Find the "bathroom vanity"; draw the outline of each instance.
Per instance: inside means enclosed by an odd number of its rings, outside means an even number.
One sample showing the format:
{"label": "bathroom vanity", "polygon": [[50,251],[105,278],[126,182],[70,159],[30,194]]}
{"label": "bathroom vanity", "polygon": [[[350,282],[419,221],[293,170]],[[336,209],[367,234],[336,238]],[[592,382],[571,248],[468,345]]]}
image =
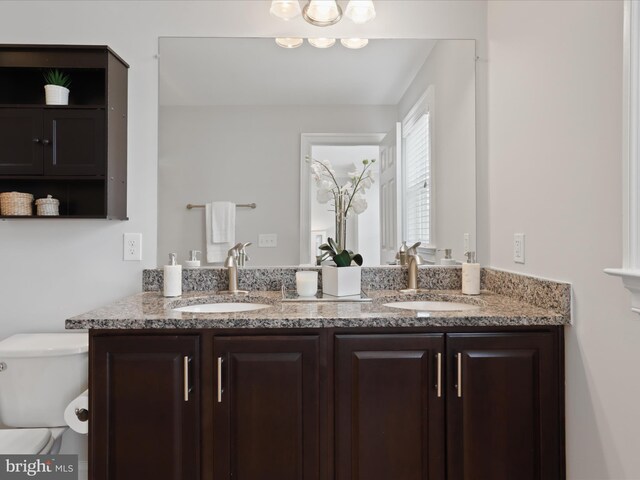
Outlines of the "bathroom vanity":
{"label": "bathroom vanity", "polygon": [[[284,303],[276,291],[254,291],[246,297],[234,298],[205,291],[190,291],[178,299],[164,299],[157,291],[147,291],[67,321],[67,328],[90,328],[90,475],[94,480],[147,478],[162,479],[381,479],[509,479],[564,479],[564,412],[563,329],[570,321],[570,285],[527,278],[518,286],[513,274],[483,271],[483,293],[475,298],[462,297],[457,289],[430,289],[409,297],[394,290],[372,290],[370,303]],[[458,301],[476,304],[477,309],[461,312],[421,312],[391,308],[383,304],[403,300]],[[263,310],[233,313],[176,313],[175,307],[218,302],[251,302],[271,305]]]}

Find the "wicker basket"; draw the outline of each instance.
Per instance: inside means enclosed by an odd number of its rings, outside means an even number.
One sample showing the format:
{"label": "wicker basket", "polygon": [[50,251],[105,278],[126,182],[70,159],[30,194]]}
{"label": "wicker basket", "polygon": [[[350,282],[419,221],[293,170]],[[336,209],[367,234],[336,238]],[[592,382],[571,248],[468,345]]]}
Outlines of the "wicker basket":
{"label": "wicker basket", "polygon": [[54,198],[50,194],[45,198],[37,199],[35,202],[37,209],[37,216],[59,216],[59,200]]}
{"label": "wicker basket", "polygon": [[32,216],[32,203],[34,198],[33,195],[27,193],[13,192],[0,193],[0,214],[4,216]]}

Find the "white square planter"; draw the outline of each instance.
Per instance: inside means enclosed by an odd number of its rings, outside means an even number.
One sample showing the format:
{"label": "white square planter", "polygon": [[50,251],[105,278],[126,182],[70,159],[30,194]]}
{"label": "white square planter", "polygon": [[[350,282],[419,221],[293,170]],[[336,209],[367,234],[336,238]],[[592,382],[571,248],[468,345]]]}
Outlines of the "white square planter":
{"label": "white square planter", "polygon": [[357,266],[341,267],[329,266],[322,266],[322,279],[323,293],[339,297],[342,296],[359,295],[361,292],[361,268]]}

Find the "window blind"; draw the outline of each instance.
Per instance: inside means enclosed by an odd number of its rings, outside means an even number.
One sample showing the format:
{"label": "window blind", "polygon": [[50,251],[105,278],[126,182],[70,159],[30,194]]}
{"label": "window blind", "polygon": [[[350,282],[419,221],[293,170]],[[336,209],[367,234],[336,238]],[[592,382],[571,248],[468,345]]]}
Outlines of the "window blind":
{"label": "window blind", "polygon": [[404,142],[404,168],[405,176],[404,180],[405,212],[405,229],[406,241],[410,244],[420,241],[425,246],[431,243],[430,233],[431,213],[431,158],[429,118],[429,112],[423,114],[407,127],[403,132]]}

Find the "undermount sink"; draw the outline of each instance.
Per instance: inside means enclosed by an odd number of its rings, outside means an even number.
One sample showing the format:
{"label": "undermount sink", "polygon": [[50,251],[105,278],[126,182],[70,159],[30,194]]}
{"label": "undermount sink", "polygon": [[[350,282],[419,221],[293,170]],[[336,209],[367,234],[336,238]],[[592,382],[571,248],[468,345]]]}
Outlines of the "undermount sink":
{"label": "undermount sink", "polygon": [[450,311],[463,311],[476,310],[480,308],[480,306],[466,303],[443,301],[403,301],[399,302],[395,302],[385,303],[384,306],[394,308],[410,310],[425,311],[441,311],[445,312]]}
{"label": "undermount sink", "polygon": [[227,303],[224,302],[220,303],[200,304],[174,308],[173,311],[192,313],[229,313],[253,311],[271,307],[271,305],[254,303]]}

